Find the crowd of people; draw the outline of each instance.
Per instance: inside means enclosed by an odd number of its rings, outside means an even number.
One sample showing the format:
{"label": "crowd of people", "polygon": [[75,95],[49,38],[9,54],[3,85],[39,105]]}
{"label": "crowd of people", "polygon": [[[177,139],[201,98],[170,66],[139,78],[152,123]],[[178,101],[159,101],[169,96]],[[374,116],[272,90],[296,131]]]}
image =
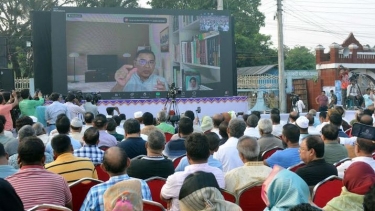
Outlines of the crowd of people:
{"label": "crowd of people", "polygon": [[[107,108],[107,114],[100,114],[88,96],[87,103],[81,104],[72,93],[67,96],[65,104],[61,101],[60,94],[54,93],[50,95],[51,104],[46,104],[40,92],[39,98],[29,99],[28,90],[22,90],[20,99],[14,91],[9,99],[0,94],[0,187],[0,210],[26,210],[40,204],[52,204],[72,208],[72,195],[68,185],[86,177],[98,179],[97,165],[109,175],[110,179],[91,188],[81,206],[81,211],[94,210],[100,211],[111,210],[131,204],[134,210],[142,210],[142,199],[153,200],[150,189],[145,180],[155,176],[165,178],[166,182],[160,191],[160,198],[168,204],[168,210],[242,210],[237,204],[226,201],[219,190],[223,189],[236,194],[250,185],[262,185],[262,198],[265,204],[265,210],[325,210],[329,211],[364,210],[374,210],[375,176],[375,161],[372,157],[375,147],[375,140],[350,136],[347,131],[357,122],[371,126],[374,124],[374,105],[358,111],[354,120],[347,122],[344,117],[345,111],[340,105],[319,113],[312,109],[305,115],[297,111],[290,112],[288,121],[282,121],[279,109],[272,109],[269,116],[256,111],[238,116],[233,112],[225,112],[203,117],[200,124],[193,111],[185,111],[175,126],[169,125],[167,112],[163,109],[156,114],[145,111],[134,112],[128,120],[125,114],[121,114],[118,108]],[[310,190],[321,181],[333,175],[343,178],[342,194],[331,200],[324,208],[319,208],[312,203]],[[12,120],[11,110],[18,105],[22,115]],[[276,147],[280,149],[264,160],[262,154]],[[112,193],[122,193],[121,198],[131,193],[131,200],[126,201],[116,200],[121,196]],[[184,156],[177,167],[173,165],[172,159]],[[301,163],[305,164],[294,172],[287,169]],[[337,166],[333,165],[346,158],[351,158]],[[115,109],[119,115],[114,115]]]}

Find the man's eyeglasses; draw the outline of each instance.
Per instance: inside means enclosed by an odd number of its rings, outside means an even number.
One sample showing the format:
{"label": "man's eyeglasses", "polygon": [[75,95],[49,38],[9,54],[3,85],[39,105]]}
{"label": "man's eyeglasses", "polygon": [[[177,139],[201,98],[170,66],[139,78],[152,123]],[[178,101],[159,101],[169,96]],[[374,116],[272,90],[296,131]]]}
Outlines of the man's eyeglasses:
{"label": "man's eyeglasses", "polygon": [[142,66],[146,66],[148,64],[150,66],[154,66],[155,65],[155,61],[153,60],[148,61],[144,59],[140,59],[138,60],[137,61],[138,65]]}

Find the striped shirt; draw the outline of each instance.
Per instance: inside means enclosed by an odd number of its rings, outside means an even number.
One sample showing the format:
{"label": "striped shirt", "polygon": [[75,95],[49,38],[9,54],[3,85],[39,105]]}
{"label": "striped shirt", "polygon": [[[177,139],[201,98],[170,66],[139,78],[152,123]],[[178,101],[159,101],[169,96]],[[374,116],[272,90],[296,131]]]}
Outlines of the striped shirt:
{"label": "striped shirt", "polygon": [[[104,206],[103,195],[108,188],[109,188],[118,182],[120,182],[125,180],[132,179],[126,174],[118,176],[113,176],[107,181],[103,183],[93,186],[88,193],[80,209],[80,211],[104,211]],[[148,200],[152,200],[151,193],[149,188],[147,184],[144,180],[140,180],[141,184],[141,186],[142,198]]]}
{"label": "striped shirt", "polygon": [[83,157],[91,159],[94,165],[97,165],[102,163],[104,154],[104,151],[100,149],[95,145],[84,145],[82,148],[74,150],[74,156],[79,157]]}
{"label": "striped shirt", "polygon": [[50,163],[45,165],[45,167],[48,171],[61,175],[67,182],[69,184],[78,180],[82,178],[88,177],[91,178],[98,179],[97,173],[93,164],[90,159],[86,158],[80,158],[76,157],[71,153],[66,153],[59,155],[56,160]]}
{"label": "striped shirt", "polygon": [[23,166],[20,171],[11,176],[7,177],[6,179],[14,188],[16,192],[21,199],[24,205],[25,211],[37,205],[44,204],[51,204],[63,206],[71,202],[72,196],[68,185],[64,179],[59,175],[50,172],[44,169],[43,166],[35,165],[30,165],[26,166]]}

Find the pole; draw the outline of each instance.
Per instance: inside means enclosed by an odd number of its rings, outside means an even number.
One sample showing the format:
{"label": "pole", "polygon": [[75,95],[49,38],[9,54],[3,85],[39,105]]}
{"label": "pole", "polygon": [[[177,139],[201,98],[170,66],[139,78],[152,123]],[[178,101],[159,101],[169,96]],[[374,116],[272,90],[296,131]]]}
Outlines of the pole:
{"label": "pole", "polygon": [[287,112],[286,107],[286,97],[285,88],[285,84],[284,57],[284,52],[283,33],[282,12],[282,6],[281,1],[283,0],[277,0],[277,10],[278,30],[278,64],[279,84],[279,93],[280,111],[281,113],[285,113]]}
{"label": "pole", "polygon": [[217,0],[217,10],[223,10],[223,0]]}

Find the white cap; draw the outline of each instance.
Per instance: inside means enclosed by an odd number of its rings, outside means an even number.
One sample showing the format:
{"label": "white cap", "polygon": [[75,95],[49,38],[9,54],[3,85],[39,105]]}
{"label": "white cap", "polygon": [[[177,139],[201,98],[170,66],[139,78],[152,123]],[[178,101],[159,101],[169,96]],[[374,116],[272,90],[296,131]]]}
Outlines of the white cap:
{"label": "white cap", "polygon": [[78,118],[76,117],[74,117],[71,121],[70,125],[77,128],[84,126],[83,125],[82,121]]}
{"label": "white cap", "polygon": [[37,117],[33,116],[28,116],[33,120],[33,123],[39,122],[38,121]]}
{"label": "white cap", "polygon": [[309,120],[304,116],[299,117],[296,121],[296,125],[300,127],[301,128],[308,128],[309,124]]}
{"label": "white cap", "polygon": [[138,111],[134,113],[134,118],[141,118],[143,114],[143,112],[142,111]]}

